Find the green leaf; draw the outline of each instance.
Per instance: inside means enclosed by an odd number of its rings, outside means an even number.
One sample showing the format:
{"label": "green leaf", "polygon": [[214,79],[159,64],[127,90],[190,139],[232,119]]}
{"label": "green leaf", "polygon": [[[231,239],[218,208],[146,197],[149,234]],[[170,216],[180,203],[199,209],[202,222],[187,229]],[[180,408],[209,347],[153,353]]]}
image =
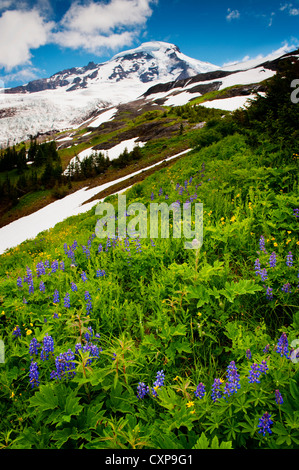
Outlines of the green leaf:
{"label": "green leaf", "polygon": [[47,410],[51,410],[55,409],[58,405],[58,398],[53,389],[51,385],[40,385],[40,391],[36,392],[34,396],[30,398],[30,406],[38,408],[38,411],[42,412]]}

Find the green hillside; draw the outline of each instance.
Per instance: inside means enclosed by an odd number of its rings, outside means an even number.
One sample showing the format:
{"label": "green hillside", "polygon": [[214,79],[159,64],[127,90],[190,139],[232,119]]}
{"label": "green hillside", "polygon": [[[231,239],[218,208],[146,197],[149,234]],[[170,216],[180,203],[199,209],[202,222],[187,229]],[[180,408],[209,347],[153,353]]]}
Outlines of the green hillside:
{"label": "green hillside", "polygon": [[[0,337],[4,344],[5,358],[0,365],[0,448],[35,449],[203,449],[210,448],[255,449],[291,449],[299,447],[299,373],[298,369],[299,325],[299,272],[298,253],[299,249],[298,138],[299,104],[291,103],[289,81],[294,71],[290,68],[269,80],[267,96],[258,98],[249,109],[210,118],[202,129],[192,129],[192,106],[172,110],[173,116],[187,122],[173,138],[178,148],[192,142],[193,151],[136,184],[126,192],[127,204],[140,202],[148,209],[151,202],[190,203],[194,212],[194,203],[203,203],[203,246],[198,249],[185,249],[185,239],[173,237],[174,214],[170,216],[170,238],[98,238],[95,233],[98,217],[94,210],[69,219],[0,256]],[[118,196],[109,196],[105,201],[113,204],[117,225],[122,215],[118,213]],[[127,225],[134,226],[134,214],[126,217]]]}

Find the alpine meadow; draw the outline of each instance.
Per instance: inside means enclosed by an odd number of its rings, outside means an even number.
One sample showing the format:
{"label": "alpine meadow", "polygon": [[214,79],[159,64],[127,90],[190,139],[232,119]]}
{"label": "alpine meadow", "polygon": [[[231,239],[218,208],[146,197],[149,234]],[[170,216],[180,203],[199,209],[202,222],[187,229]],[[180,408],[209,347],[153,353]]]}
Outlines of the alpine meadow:
{"label": "alpine meadow", "polygon": [[[298,61],[297,51],[264,65],[263,79],[250,82],[240,71],[234,83],[229,73],[212,68],[175,77],[177,81],[145,86],[143,98],[112,109],[107,119],[92,125],[98,115],[67,132],[58,129],[47,134],[23,135],[20,142],[2,147],[0,159],[1,231],[51,204],[62,203],[87,187],[94,190],[85,201],[89,210],[70,214],[50,228],[41,229],[38,234],[4,250],[0,257],[0,449],[130,449],[134,459],[134,450],[161,449],[299,449],[299,258],[299,195],[298,190],[299,144]],[[202,203],[202,243],[193,242],[192,249],[186,249],[187,237],[174,235],[175,211],[169,211],[169,236],[141,236],[135,212],[119,213],[119,193],[126,194],[127,205],[149,209],[151,204],[175,203],[177,210],[191,208],[191,229],[195,227],[195,203]],[[102,202],[108,203],[114,212],[115,236],[98,237],[96,229],[100,217],[96,207]],[[246,105],[233,110],[212,108],[211,103],[251,97]],[[119,222],[124,215],[128,229],[125,236],[118,236]],[[116,159],[108,151],[126,141]],[[250,75],[261,73],[255,67]],[[88,74],[96,69],[90,64]]]}

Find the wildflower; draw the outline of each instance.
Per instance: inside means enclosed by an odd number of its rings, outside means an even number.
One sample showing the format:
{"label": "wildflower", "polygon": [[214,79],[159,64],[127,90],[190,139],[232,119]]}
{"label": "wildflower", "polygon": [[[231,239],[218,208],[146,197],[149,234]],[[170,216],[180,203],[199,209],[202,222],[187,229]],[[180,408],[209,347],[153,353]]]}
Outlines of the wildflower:
{"label": "wildflower", "polygon": [[270,267],[275,267],[276,265],[276,253],[274,252],[272,252],[270,256],[269,261]]}
{"label": "wildflower", "polygon": [[269,351],[270,346],[271,345],[267,344],[264,349],[263,352],[264,353],[268,353]]}
{"label": "wildflower", "polygon": [[43,348],[42,348],[40,356],[43,361],[49,359],[49,354],[54,352],[54,342],[52,337],[46,333],[46,334],[43,339]]}
{"label": "wildflower", "polygon": [[27,337],[28,336],[32,334],[32,330],[28,329],[26,332]]}
{"label": "wildflower", "polygon": [[23,288],[22,279],[21,277],[20,277],[18,277],[17,282],[17,286],[21,288],[22,286]]}
{"label": "wildflower", "polygon": [[261,278],[262,282],[263,281],[267,280],[267,275],[268,277],[267,272],[267,271],[264,267],[260,274]]}
{"label": "wildflower", "polygon": [[287,256],[286,259],[287,257],[286,261],[286,265],[289,267],[293,266],[293,261],[292,252],[290,251]]}
{"label": "wildflower", "polygon": [[20,326],[15,326],[14,330],[13,331],[13,335],[16,337],[21,337],[21,331],[19,327]]}
{"label": "wildflower", "polygon": [[32,361],[30,365],[29,376],[30,383],[32,388],[36,387],[34,386],[38,387],[40,383],[39,378],[39,374],[38,367],[37,363]]}
{"label": "wildflower", "polygon": [[137,396],[139,400],[143,399],[148,393],[149,395],[149,387],[144,384],[143,382],[139,382],[137,388]]}
{"label": "wildflower", "polygon": [[260,363],[259,369],[261,373],[265,373],[265,375],[268,369],[267,362],[264,360],[262,360],[261,365]]}
{"label": "wildflower", "polygon": [[153,388],[152,392],[155,397],[157,396],[157,389],[163,386],[164,384],[165,377],[164,372],[163,370],[159,371],[158,371],[156,375],[156,380],[153,384]]}
{"label": "wildflower", "polygon": [[293,216],[296,216],[294,217],[299,218],[299,208],[295,208],[294,210],[293,208]]}
{"label": "wildflower", "polygon": [[194,392],[195,396],[198,398],[202,399],[205,394],[205,388],[204,384],[200,382],[197,387],[195,391]]}
{"label": "wildflower", "polygon": [[286,356],[284,357],[289,358],[288,341],[286,333],[282,333],[281,337],[279,338],[276,350],[276,352],[280,354],[281,357]]}
{"label": "wildflower", "polygon": [[277,390],[279,389],[275,390],[275,400],[278,405],[284,404],[283,403],[283,399],[281,394],[279,390]]}
{"label": "wildflower", "polygon": [[70,308],[70,294],[67,292],[64,298],[64,307],[66,308]]}
{"label": "wildflower", "polygon": [[50,376],[51,379],[56,379],[61,380],[62,378],[66,379],[71,377],[75,375],[75,371],[76,365],[74,361],[75,357],[74,353],[73,353],[70,348],[67,352],[59,354],[55,359],[56,371],[52,371],[51,375]]}
{"label": "wildflower", "polygon": [[291,287],[290,283],[286,283],[286,285],[285,283],[281,289],[283,292],[287,293],[291,293],[292,291],[291,292]]}
{"label": "wildflower", "polygon": [[260,250],[266,253],[265,246],[265,239],[263,235],[261,235],[259,242],[259,244]]}
{"label": "wildflower", "polygon": [[155,193],[151,192],[151,201],[155,200],[154,199],[154,194]]}
{"label": "wildflower", "polygon": [[65,267],[64,261],[61,261],[60,264],[60,271],[61,269],[64,273]]}
{"label": "wildflower", "polygon": [[58,267],[58,261],[56,260],[54,260],[51,265],[52,270],[50,271],[53,273],[55,273],[58,269],[59,265]]}
{"label": "wildflower", "polygon": [[86,282],[87,281],[87,277],[85,272],[83,270],[81,274],[81,280],[82,278],[83,282]]}
{"label": "wildflower", "polygon": [[54,313],[53,316],[53,318],[57,319],[58,317],[59,319],[59,315],[56,313]]}
{"label": "wildflower", "polygon": [[29,284],[29,294],[33,294],[34,292],[34,287],[33,282],[32,280]]}
{"label": "wildflower", "polygon": [[102,277],[106,276],[106,274],[105,270],[102,270],[100,269],[96,271],[96,275],[97,279],[98,277]]}
{"label": "wildflower", "polygon": [[158,194],[159,194],[160,197],[163,193],[163,189],[161,187]]}
{"label": "wildflower", "polygon": [[258,364],[254,363],[251,366],[249,373],[249,383],[260,383],[260,381],[259,379],[261,371],[260,370]]}
{"label": "wildflower", "polygon": [[115,353],[113,353],[112,361],[116,360],[117,354]]}
{"label": "wildflower", "polygon": [[266,297],[267,295],[268,300],[273,300],[273,289],[269,287],[268,286],[266,293]]}
{"label": "wildflower", "polygon": [[240,387],[240,377],[237,371],[237,369],[234,361],[231,361],[228,367],[227,366],[228,389],[230,393],[237,393],[237,391]]}
{"label": "wildflower", "polygon": [[54,291],[53,299],[53,303],[59,303],[59,293],[57,289]]}
{"label": "wildflower", "polygon": [[250,360],[252,356],[250,349],[247,349],[246,351],[246,355],[247,359],[249,359]]}
{"label": "wildflower", "polygon": [[186,406],[189,408],[194,406],[194,402],[192,401],[188,401],[190,402],[187,402]]}
{"label": "wildflower", "polygon": [[263,436],[265,436],[267,431],[270,435],[272,433],[272,429],[271,431],[270,427],[273,423],[274,422],[270,419],[271,417],[271,415],[267,412],[262,415],[263,416],[259,419],[259,423],[258,426],[259,430],[258,432],[263,434]]}
{"label": "wildflower", "polygon": [[255,271],[256,275],[260,275],[261,273],[261,267],[259,258],[257,258],[255,262]]}
{"label": "wildflower", "polygon": [[212,392],[211,397],[214,403],[215,402],[221,398],[222,394],[220,390],[221,384],[222,383],[220,379],[216,378],[213,383],[212,388]]}
{"label": "wildflower", "polygon": [[98,249],[98,253],[102,252],[103,250],[102,244],[99,244]]}
{"label": "wildflower", "polygon": [[46,274],[45,267],[44,263],[42,261],[38,263],[37,262],[36,269],[37,277],[41,277],[39,276],[44,275]]}
{"label": "wildflower", "polygon": [[40,292],[45,292],[45,285],[43,281],[41,281],[39,285],[39,288]]}
{"label": "wildflower", "polygon": [[74,293],[75,292],[78,290],[77,285],[73,282],[71,282],[71,289]]}
{"label": "wildflower", "polygon": [[34,355],[38,355],[38,349],[40,346],[41,345],[37,342],[36,338],[33,338],[30,343],[29,348],[29,352],[30,356]]}

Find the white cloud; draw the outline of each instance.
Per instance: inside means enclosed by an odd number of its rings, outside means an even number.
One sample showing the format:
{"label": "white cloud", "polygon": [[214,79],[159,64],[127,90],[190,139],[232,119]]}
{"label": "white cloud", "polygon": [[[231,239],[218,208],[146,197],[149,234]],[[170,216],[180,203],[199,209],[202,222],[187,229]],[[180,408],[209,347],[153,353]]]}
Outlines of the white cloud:
{"label": "white cloud", "polygon": [[295,16],[299,15],[299,8],[295,8],[292,3],[286,3],[280,7],[280,11],[287,11],[290,16]]}
{"label": "white cloud", "polygon": [[70,9],[66,13],[58,26],[58,30],[52,34],[52,41],[62,46],[75,49],[82,48],[90,52],[97,54],[101,54],[105,50],[110,49],[114,50],[121,47],[131,45],[152,13],[151,5],[158,2],[155,0],[111,0],[107,3],[98,3],[91,1],[86,4],[82,4],[77,1],[71,5]]}
{"label": "white cloud", "polygon": [[7,71],[11,71],[14,67],[26,64],[30,64],[31,54],[31,49],[35,49],[47,43],[50,30],[54,27],[54,22],[45,22],[36,9],[29,11],[6,10],[0,18],[0,67],[4,67]]}
{"label": "white cloud", "polygon": [[36,79],[40,77],[40,73],[41,71],[37,68],[30,66],[23,68],[15,72],[4,75],[6,76],[0,77],[0,81],[4,79],[4,83],[6,82],[19,81],[23,83]]}
{"label": "white cloud", "polygon": [[240,18],[240,12],[237,10],[231,10],[229,7],[227,11],[228,13],[226,17],[227,20],[230,21],[233,19],[237,19]]}

